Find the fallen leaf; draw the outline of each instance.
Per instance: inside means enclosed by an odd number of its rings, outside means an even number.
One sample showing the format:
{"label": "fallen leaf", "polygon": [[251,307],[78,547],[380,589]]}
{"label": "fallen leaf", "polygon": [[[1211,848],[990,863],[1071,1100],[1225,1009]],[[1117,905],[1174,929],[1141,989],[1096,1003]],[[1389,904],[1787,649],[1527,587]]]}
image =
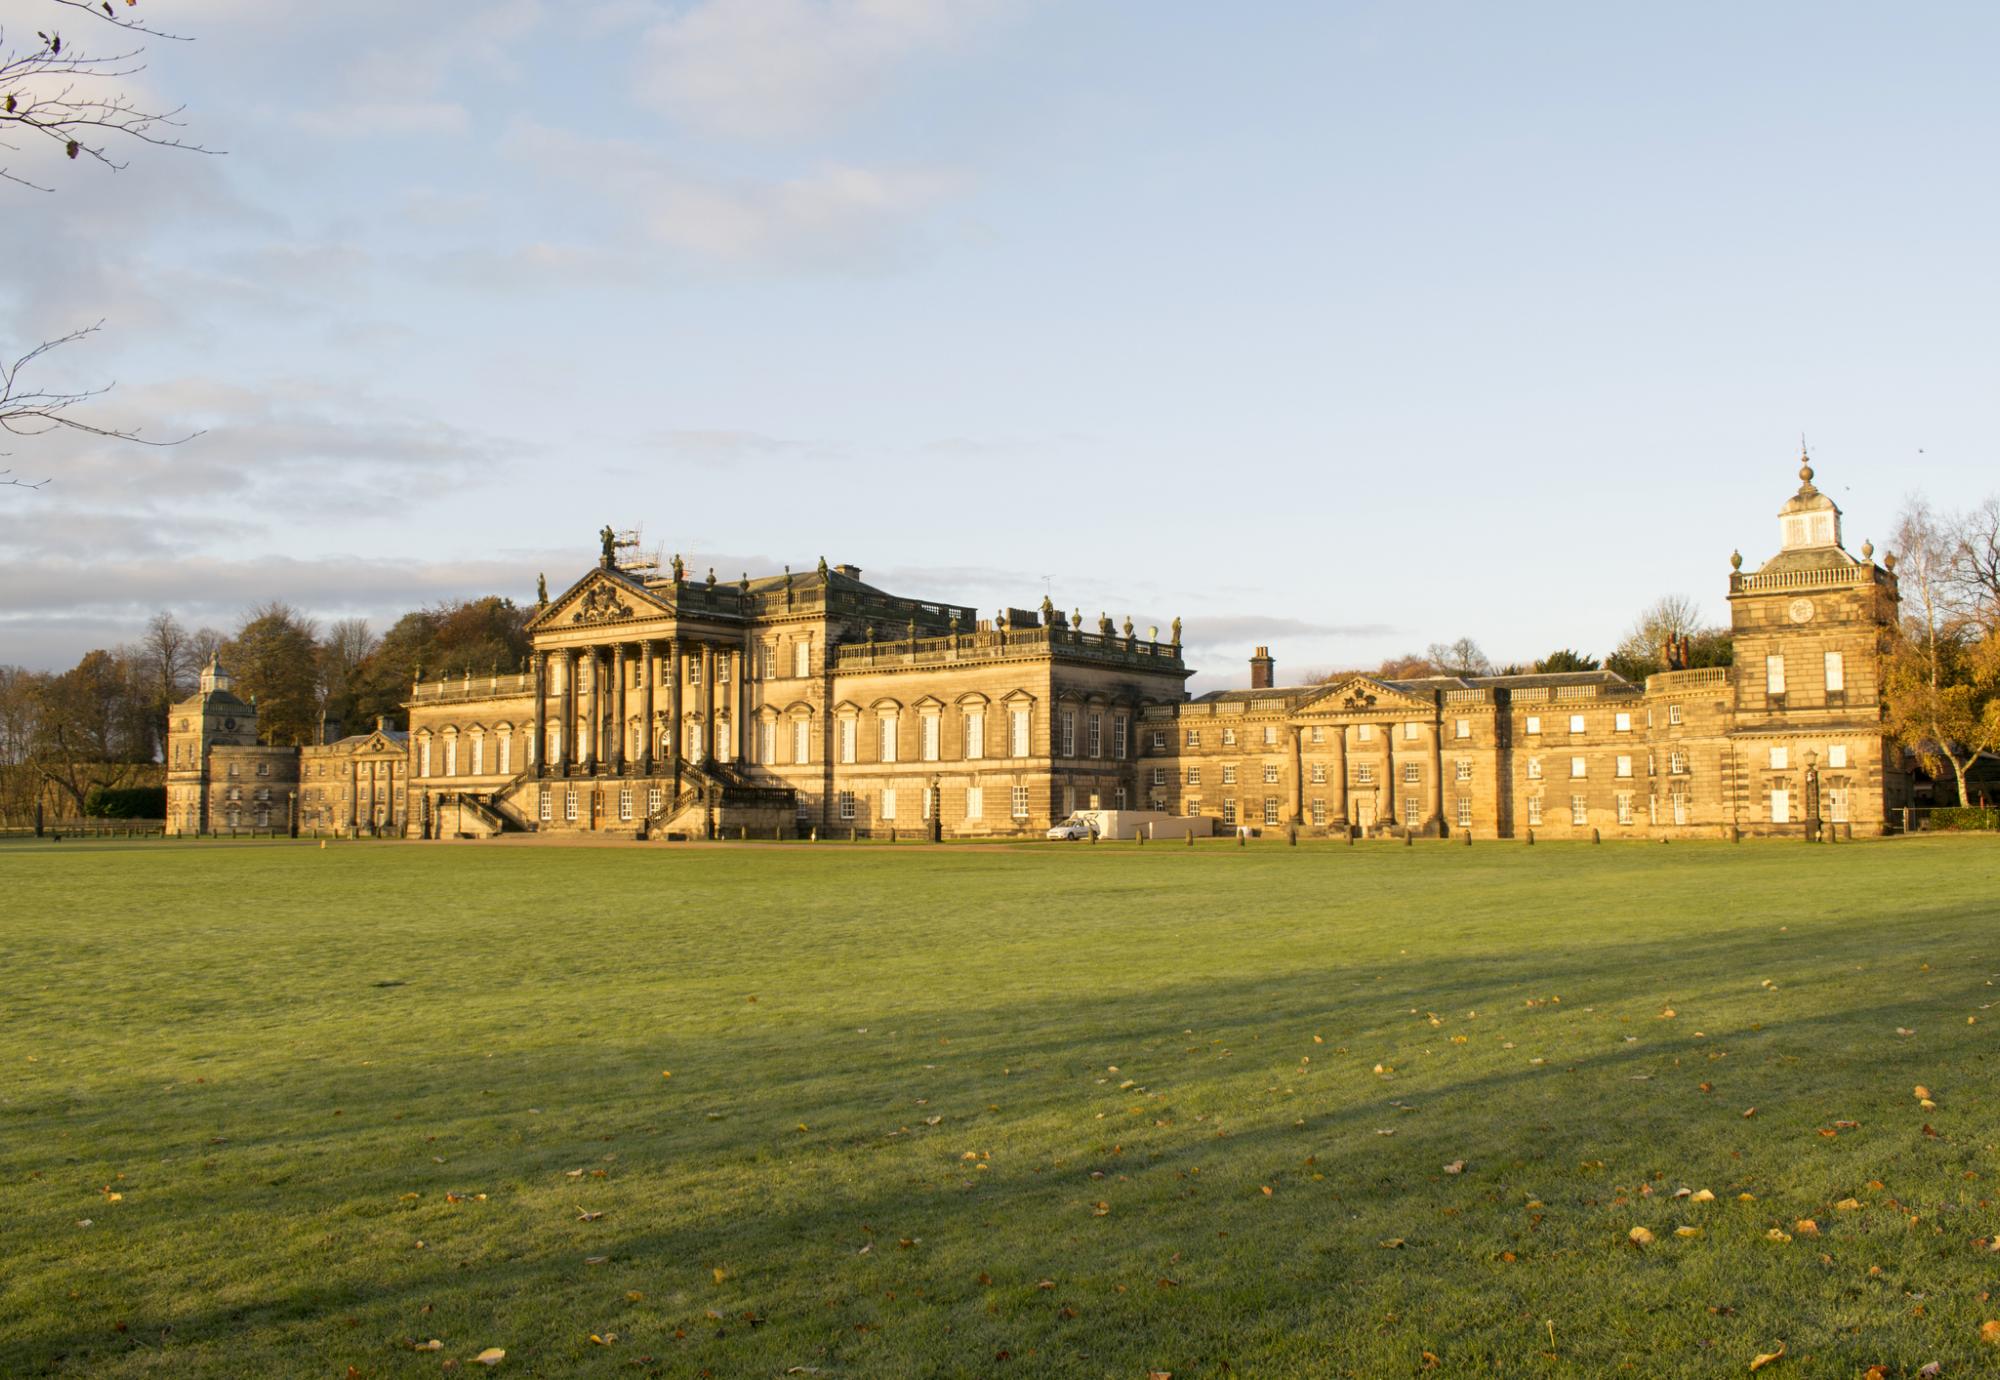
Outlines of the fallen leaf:
{"label": "fallen leaf", "polygon": [[1924,1085],[1916,1085],[1913,1089],[1913,1094],[1918,1100],[1929,1099],[1932,1095],[1929,1089]]}
{"label": "fallen leaf", "polygon": [[711,1272],[714,1284],[720,1285],[726,1278],[726,1271],[721,1267],[713,1267]]}
{"label": "fallen leaf", "polygon": [[1053,1290],[1056,1286],[1052,1279],[1043,1278],[1037,1282],[1037,1289],[1046,1291]]}
{"label": "fallen leaf", "polygon": [[1655,1239],[1654,1234],[1648,1229],[1642,1226],[1634,1226],[1628,1233],[1628,1240],[1634,1245],[1643,1246],[1652,1244]]}
{"label": "fallen leaf", "polygon": [[1799,1236],[1816,1236],[1820,1234],[1816,1219],[1797,1219],[1794,1229]]}
{"label": "fallen leaf", "polygon": [[606,1214],[602,1211],[579,1210],[577,1221],[592,1222],[599,1220]]}
{"label": "fallen leaf", "polygon": [[2000,1319],[1991,1319],[1982,1323],[1979,1330],[1979,1335],[1982,1342],[1995,1345],[2000,1345]]}
{"label": "fallen leaf", "polygon": [[1389,1238],[1378,1243],[1379,1247],[1385,1249],[1402,1249],[1406,1244],[1404,1238]]}
{"label": "fallen leaf", "polygon": [[601,1335],[595,1333],[589,1334],[589,1341],[595,1345],[607,1346],[616,1342],[618,1335],[614,1332]]}
{"label": "fallen leaf", "polygon": [[1856,1199],[1850,1197],[1837,1202],[1833,1205],[1837,1211],[1857,1211],[1862,1209],[1864,1205]]}
{"label": "fallen leaf", "polygon": [[1933,1361],[1920,1368],[1917,1374],[1921,1377],[1939,1377],[1942,1373],[1942,1367],[1940,1362]]}
{"label": "fallen leaf", "polygon": [[1465,1162],[1461,1160],[1456,1160],[1443,1166],[1443,1172],[1452,1175],[1462,1174],[1465,1168]]}
{"label": "fallen leaf", "polygon": [[1776,1351],[1757,1355],[1752,1361],[1749,1368],[1753,1373],[1783,1358],[1786,1354],[1785,1344],[1780,1342]]}
{"label": "fallen leaf", "polygon": [[472,1359],[474,1363],[489,1366],[498,1365],[505,1357],[506,1353],[504,1349],[495,1347],[485,1349]]}
{"label": "fallen leaf", "polygon": [[1685,1238],[1697,1237],[1701,1235],[1702,1229],[1698,1227],[1684,1225],[1676,1229],[1676,1235]]}
{"label": "fallen leaf", "polygon": [[584,1258],[583,1263],[589,1266],[596,1266],[608,1263],[609,1256],[593,1256]]}
{"label": "fallen leaf", "polygon": [[1742,1113],[1742,1117],[1746,1119],[1754,1117],[1758,1109],[1754,1106],[1748,1108]]}
{"label": "fallen leaf", "polygon": [[1766,1235],[1769,1240],[1781,1243],[1788,1242],[1793,1239],[1791,1235],[1777,1228],[1772,1228],[1767,1231]]}
{"label": "fallen leaf", "polygon": [[416,1351],[434,1352],[443,1349],[443,1342],[438,1339],[431,1339],[427,1341],[412,1343],[412,1349]]}
{"label": "fallen leaf", "polygon": [[1706,1203],[1715,1201],[1715,1195],[1709,1190],[1705,1188],[1697,1191],[1690,1195],[1690,1201],[1696,1203]]}

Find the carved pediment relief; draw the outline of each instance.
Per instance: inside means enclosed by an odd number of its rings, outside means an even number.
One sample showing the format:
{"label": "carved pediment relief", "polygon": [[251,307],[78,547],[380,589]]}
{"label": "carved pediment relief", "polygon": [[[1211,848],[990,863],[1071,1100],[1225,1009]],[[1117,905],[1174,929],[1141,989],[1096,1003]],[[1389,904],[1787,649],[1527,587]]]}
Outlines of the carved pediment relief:
{"label": "carved pediment relief", "polygon": [[575,624],[596,624],[632,618],[634,610],[630,603],[620,597],[619,591],[607,583],[600,583],[588,590],[575,603],[570,612],[568,621]]}
{"label": "carved pediment relief", "polygon": [[1370,677],[1356,676],[1326,687],[1301,709],[1308,713],[1364,713],[1374,710],[1419,708],[1428,711],[1433,707],[1429,700],[1415,697]]}

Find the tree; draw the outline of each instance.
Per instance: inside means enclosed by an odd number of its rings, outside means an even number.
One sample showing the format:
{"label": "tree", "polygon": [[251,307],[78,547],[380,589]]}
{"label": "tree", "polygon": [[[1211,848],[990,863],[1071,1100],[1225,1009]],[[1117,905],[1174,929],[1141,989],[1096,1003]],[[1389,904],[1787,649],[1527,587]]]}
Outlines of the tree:
{"label": "tree", "polygon": [[1425,659],[1434,665],[1441,673],[1460,676],[1480,676],[1493,674],[1494,665],[1474,640],[1468,637],[1461,637],[1450,643],[1434,643],[1426,650]]}
{"label": "tree", "polygon": [[510,672],[523,666],[532,645],[524,630],[531,613],[503,597],[487,596],[477,599],[447,602],[406,614],[385,633],[353,682],[352,711],[356,723],[366,723],[379,715],[401,720],[401,708],[420,669],[427,674]]}
{"label": "tree", "polygon": [[1679,664],[1685,668],[1729,666],[1733,661],[1733,637],[1726,628],[1702,626],[1699,605],[1685,596],[1667,595],[1645,609],[1611,655],[1605,659],[1605,667],[1627,680],[1641,684],[1649,674],[1670,668],[1673,647],[1681,647],[1686,654]]}
{"label": "tree", "polygon": [[41,678],[35,687],[30,758],[37,777],[59,789],[79,815],[93,792],[127,785],[138,763],[152,761],[152,738],[146,706],[148,688],[131,661],[118,653],[96,649],[86,654],[75,668],[60,675]]}
{"label": "tree", "polygon": [[[0,179],[39,191],[53,190],[12,159],[39,146],[50,152],[49,167],[61,168],[61,159],[90,161],[114,172],[126,166],[113,151],[136,143],[207,153],[217,152],[178,138],[180,107],[158,109],[128,96],[123,83],[144,70],[145,38],[183,41],[115,8],[110,0],[43,0],[46,27],[30,31],[24,24],[0,25]],[[23,374],[53,351],[97,332],[102,322],[44,341],[20,354],[0,359],[0,432],[29,437],[60,429],[148,444],[171,445],[179,441],[145,440],[135,428],[111,427],[91,422],[77,410],[109,389],[49,389],[33,383]],[[117,42],[106,51],[61,30],[66,19],[98,34],[116,30]],[[0,486],[36,488],[49,481],[16,478],[10,468],[0,470]],[[139,0],[124,0],[124,10],[134,9]]]}
{"label": "tree", "polygon": [[1417,653],[1408,653],[1384,659],[1374,674],[1378,678],[1387,680],[1400,679],[1416,679],[1438,674],[1441,668],[1425,655]]}
{"label": "tree", "polygon": [[273,601],[255,608],[221,655],[234,676],[237,693],[256,704],[260,737],[268,744],[303,744],[315,741],[320,703],[317,669],[318,649],[313,622],[285,603]]}
{"label": "tree", "polygon": [[160,611],[151,617],[140,643],[128,653],[148,686],[147,705],[149,727],[156,755],[164,757],[166,719],[171,705],[186,696],[192,689],[200,665],[191,658],[190,634],[171,613]]}
{"label": "tree", "polygon": [[1540,674],[1594,671],[1600,669],[1601,662],[1596,658],[1569,648],[1561,648],[1534,662],[1533,671]]}
{"label": "tree", "polygon": [[[17,156],[27,141],[70,161],[90,160],[113,172],[125,168],[113,149],[135,143],[207,153],[216,152],[178,137],[183,107],[156,109],[140,103],[124,91],[124,82],[145,70],[145,39],[184,41],[106,3],[100,5],[86,0],[44,0],[47,28],[33,30],[33,42],[26,41],[26,25],[0,28],[0,147]],[[63,10],[97,36],[117,30],[112,48],[100,51],[62,31]],[[12,164],[0,162],[0,178],[39,191],[52,190]],[[138,0],[124,0],[123,9],[135,9]]]}
{"label": "tree", "polygon": [[1977,622],[1987,632],[2000,631],[2000,496],[1995,496],[1951,522],[1951,552],[1944,579],[1947,594],[1963,617]]}
{"label": "tree", "polygon": [[1969,803],[1965,772],[1980,753],[2000,744],[2000,633],[1986,630],[1962,597],[1962,522],[1938,515],[1920,495],[1909,497],[1892,535],[1905,616],[1893,639],[1883,666],[1883,698],[1889,730],[1916,754],[1927,771],[1937,777],[1948,767],[1955,777],[1959,804]]}
{"label": "tree", "polygon": [[319,676],[321,709],[324,722],[340,724],[346,730],[358,730],[368,726],[355,718],[356,701],[362,689],[361,678],[366,664],[380,644],[364,618],[335,620],[320,643],[319,654]]}

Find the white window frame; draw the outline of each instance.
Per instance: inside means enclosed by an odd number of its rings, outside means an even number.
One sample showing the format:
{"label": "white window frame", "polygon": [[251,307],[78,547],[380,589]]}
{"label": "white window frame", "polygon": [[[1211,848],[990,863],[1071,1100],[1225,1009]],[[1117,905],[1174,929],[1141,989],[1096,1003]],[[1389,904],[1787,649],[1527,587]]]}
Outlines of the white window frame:
{"label": "white window frame", "polygon": [[1849,764],[1847,746],[1843,744],[1831,744],[1827,750],[1827,765],[1829,769],[1846,769]]}
{"label": "white window frame", "polygon": [[1789,751],[1786,745],[1773,745],[1768,748],[1768,765],[1770,770],[1789,770]]}
{"label": "white window frame", "polygon": [[1527,796],[1527,823],[1532,827],[1540,826],[1542,822],[1542,797],[1538,794]]}
{"label": "white window frame", "polygon": [[965,819],[969,821],[983,820],[983,787],[976,785],[966,787],[965,798]]}
{"label": "white window frame", "polygon": [[809,764],[811,755],[811,719],[800,715],[793,720],[792,745],[791,743],[793,764],[802,765]]}
{"label": "white window frame", "polygon": [[965,732],[964,755],[969,760],[980,760],[984,758],[985,734],[984,711],[976,709],[967,711],[965,717]]}
{"label": "white window frame", "polygon": [[843,764],[852,764],[857,761],[858,719],[850,714],[842,717],[839,721],[839,741],[840,759]]}
{"label": "white window frame", "polygon": [[1571,735],[1579,735],[1587,732],[1586,716],[1582,714],[1572,714],[1569,718],[1569,731]]}
{"label": "white window frame", "polygon": [[926,712],[921,717],[922,743],[922,760],[936,762],[941,759],[942,739],[941,713]]}
{"label": "white window frame", "polygon": [[894,822],[897,817],[897,787],[884,787],[880,795],[880,818],[886,822]]}
{"label": "white window frame", "polygon": [[1766,669],[1766,694],[1771,696],[1786,694],[1786,684],[1785,661],[1782,654],[1770,654],[1765,657]]}
{"label": "white window frame", "polygon": [[811,673],[812,642],[810,638],[802,638],[793,643],[793,678],[809,678]]}
{"label": "white window frame", "polygon": [[1633,775],[1633,758],[1629,755],[1620,754],[1615,759],[1615,777],[1623,779],[1630,779]]}
{"label": "white window frame", "polygon": [[1582,756],[1572,756],[1570,760],[1570,779],[1587,779],[1587,759]]}
{"label": "white window frame", "polygon": [[1025,758],[1031,755],[1032,745],[1032,711],[1027,708],[1017,708],[1011,711],[1009,728],[1010,732],[1009,755],[1014,758]]}
{"label": "white window frame", "polygon": [[878,760],[885,763],[893,763],[899,761],[899,730],[898,715],[891,713],[879,714]]}
{"label": "white window frame", "polygon": [[1627,711],[1619,711],[1614,714],[1614,732],[1623,733],[1628,733],[1632,731],[1631,714]]}
{"label": "white window frame", "polygon": [[1542,732],[1540,715],[1528,715],[1526,718],[1525,729],[1525,735],[1538,735]]}
{"label": "white window frame", "polygon": [[1027,819],[1030,813],[1028,787],[1017,785],[1011,788],[1011,817],[1015,819]]}
{"label": "white window frame", "polygon": [[1829,694],[1844,693],[1844,662],[1843,653],[1836,651],[1824,652],[1824,671],[1826,683],[1826,689]]}

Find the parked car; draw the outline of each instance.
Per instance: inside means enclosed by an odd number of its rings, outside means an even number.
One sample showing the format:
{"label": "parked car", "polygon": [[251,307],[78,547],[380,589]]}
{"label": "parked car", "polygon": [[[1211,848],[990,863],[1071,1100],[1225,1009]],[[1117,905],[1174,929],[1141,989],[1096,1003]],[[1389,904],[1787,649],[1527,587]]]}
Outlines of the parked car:
{"label": "parked car", "polygon": [[1096,832],[1092,822],[1075,816],[1060,822],[1048,830],[1045,836],[1048,840],[1063,841],[1077,841],[1091,838]]}

